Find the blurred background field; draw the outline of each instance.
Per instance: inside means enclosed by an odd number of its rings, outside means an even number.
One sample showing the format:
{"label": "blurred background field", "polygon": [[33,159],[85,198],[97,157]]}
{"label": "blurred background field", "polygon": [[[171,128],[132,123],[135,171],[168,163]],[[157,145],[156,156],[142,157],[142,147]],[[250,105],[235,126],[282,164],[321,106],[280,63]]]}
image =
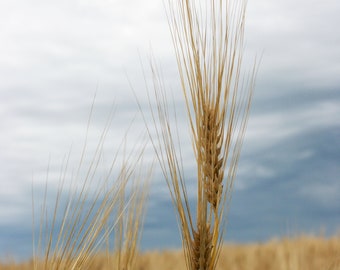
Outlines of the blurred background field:
{"label": "blurred background field", "polygon": [[[340,235],[331,238],[327,238],[312,236],[303,236],[291,238],[274,239],[264,243],[240,244],[233,244],[229,243],[224,245],[221,254],[217,269],[240,270],[313,270],[340,270]],[[177,270],[185,269],[185,263],[183,254],[181,250],[166,250],[162,251],[151,251],[140,254],[137,259],[136,270],[154,270],[159,269],[166,270],[179,269]],[[112,258],[108,259],[106,255],[102,254],[97,256],[92,265],[89,265],[88,269],[100,269],[104,270],[109,269],[116,269],[115,265]],[[0,270],[24,270],[33,269],[31,262],[17,263],[13,262],[9,258],[0,265]],[[112,266],[107,266],[109,261]]]}

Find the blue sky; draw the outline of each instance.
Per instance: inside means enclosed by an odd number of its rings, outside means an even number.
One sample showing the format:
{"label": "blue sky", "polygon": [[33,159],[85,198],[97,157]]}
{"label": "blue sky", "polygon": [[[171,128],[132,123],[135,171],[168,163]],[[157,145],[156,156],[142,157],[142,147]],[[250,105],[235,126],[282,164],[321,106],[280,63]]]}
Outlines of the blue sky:
{"label": "blue sky", "polygon": [[[146,101],[142,65],[147,80],[152,79],[147,67],[151,49],[161,68],[168,89],[175,91],[174,99],[179,110],[183,104],[179,93],[175,59],[163,7],[161,1],[141,0],[28,1],[16,0],[0,2],[0,238],[0,258],[8,254],[29,257],[31,253],[31,194],[32,180],[37,189],[44,181],[48,162],[50,158],[50,179],[57,178],[63,158],[72,145],[72,163],[79,158],[93,96],[97,92],[94,115],[88,143],[92,147],[102,130],[113,103],[116,107],[108,148],[112,150],[119,144],[132,118],[137,117],[134,126],[138,131],[143,128],[129,83],[133,86],[142,103]],[[320,1],[261,0],[248,2],[245,67],[250,66],[256,54],[263,54],[248,128],[240,161],[230,213],[226,239],[240,242],[261,241],[282,235],[304,233],[319,233],[322,229],[328,235],[335,234],[340,227],[340,105],[340,33],[336,27],[339,23],[340,2],[336,0]],[[165,183],[156,170],[148,208],[142,243],[144,249],[179,247],[180,240],[174,214]],[[184,144],[183,153],[190,156],[190,145]],[[178,121],[185,132],[186,122],[180,117]],[[190,175],[192,164],[189,159],[186,175]],[[152,152],[148,149],[145,160],[152,159]],[[137,139],[140,134],[132,133],[131,140]]]}

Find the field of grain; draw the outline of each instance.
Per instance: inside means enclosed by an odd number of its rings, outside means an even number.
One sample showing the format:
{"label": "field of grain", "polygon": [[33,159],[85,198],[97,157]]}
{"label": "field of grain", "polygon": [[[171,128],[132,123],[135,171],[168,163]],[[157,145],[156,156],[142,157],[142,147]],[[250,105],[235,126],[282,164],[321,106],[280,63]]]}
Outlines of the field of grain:
{"label": "field of grain", "polygon": [[[286,270],[329,270],[340,269],[340,238],[302,237],[274,240],[264,243],[222,245],[237,169],[250,111],[258,68],[258,60],[253,61],[249,72],[243,73],[244,36],[247,0],[217,1],[169,0],[167,10],[168,21],[175,52],[189,129],[196,169],[196,200],[192,208],[189,202],[189,193],[185,171],[178,127],[176,123],[176,112],[171,110],[160,72],[152,57],[150,63],[155,99],[153,103],[148,94],[151,117],[150,124],[146,119],[141,104],[137,101],[157,160],[174,206],[182,241],[182,250],[139,253],[138,248],[145,212],[144,202],[148,196],[148,184],[153,172],[153,163],[148,166],[143,165],[143,155],[148,142],[139,143],[140,147],[133,147],[132,153],[126,152],[125,145],[131,142],[125,137],[120,148],[123,159],[119,161],[119,152],[112,155],[109,168],[105,174],[99,172],[105,142],[110,125],[110,116],[93,155],[87,155],[87,140],[84,145],[76,173],[68,174],[69,156],[62,166],[57,192],[50,206],[47,185],[41,204],[32,193],[33,215],[33,228],[38,227],[38,234],[33,229],[33,252],[31,261],[19,263],[9,260],[0,264],[0,270],[31,269],[37,270],[82,269],[150,270],[157,269],[220,270],[265,269]],[[92,106],[87,131],[91,122]]]}
{"label": "field of grain", "polygon": [[[220,270],[224,269],[233,270],[295,270],[340,270],[340,237],[334,237],[326,239],[321,237],[309,237],[304,236],[292,239],[287,238],[274,240],[265,243],[243,244],[227,244],[223,246],[221,255],[216,269]],[[155,251],[142,253],[137,257],[136,270],[171,270],[175,269],[179,270],[186,269],[183,252],[179,250],[168,250],[166,251]],[[114,262],[109,259],[104,255],[97,255],[95,259],[87,269],[101,270],[112,269],[116,269]],[[6,265],[0,264],[0,270],[28,270],[33,269],[33,265],[29,262],[18,264],[11,262]],[[111,266],[108,266],[108,261],[110,261]]]}

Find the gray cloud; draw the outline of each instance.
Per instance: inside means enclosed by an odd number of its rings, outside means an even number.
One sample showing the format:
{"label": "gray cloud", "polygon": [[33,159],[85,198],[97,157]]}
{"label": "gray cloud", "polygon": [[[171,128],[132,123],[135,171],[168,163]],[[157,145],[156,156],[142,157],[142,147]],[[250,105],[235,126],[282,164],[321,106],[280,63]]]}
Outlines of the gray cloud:
{"label": "gray cloud", "polygon": [[[78,164],[92,99],[98,89],[88,143],[91,153],[97,142],[113,104],[116,108],[105,154],[109,157],[121,141],[132,119],[136,117],[133,125],[140,133],[129,133],[130,139],[135,142],[143,131],[144,125],[138,115],[138,111],[129,80],[149,118],[144,80],[151,84],[151,75],[148,70],[148,56],[151,46],[157,60],[160,64],[167,88],[177,91],[179,86],[171,41],[161,2],[149,1],[94,1],[60,1],[52,3],[17,1],[2,1],[0,5],[0,78],[0,238],[5,240],[0,253],[17,252],[24,256],[30,256],[31,236],[30,222],[21,224],[31,216],[31,188],[32,174],[38,186],[44,182],[49,156],[51,155],[50,177],[57,179],[62,160],[73,144],[71,164]],[[261,0],[249,2],[245,69],[250,68],[255,55],[263,53],[249,126],[241,157],[231,210],[227,238],[236,241],[257,241],[286,233],[289,226],[299,230],[317,232],[323,225],[329,233],[334,233],[340,223],[338,198],[340,173],[338,167],[339,162],[340,92],[340,58],[339,54],[340,34],[333,28],[340,23],[340,2],[336,0],[322,2]],[[156,171],[155,188],[151,191],[149,212],[146,220],[143,248],[173,247],[181,244],[171,203],[166,197],[167,190],[160,173]],[[194,175],[194,162],[188,139],[183,137],[187,130],[179,91],[173,95],[179,115],[178,122],[187,177]],[[147,159],[152,159],[152,151],[148,148]],[[143,78],[142,64],[146,70]],[[19,242],[23,251],[18,251]]]}

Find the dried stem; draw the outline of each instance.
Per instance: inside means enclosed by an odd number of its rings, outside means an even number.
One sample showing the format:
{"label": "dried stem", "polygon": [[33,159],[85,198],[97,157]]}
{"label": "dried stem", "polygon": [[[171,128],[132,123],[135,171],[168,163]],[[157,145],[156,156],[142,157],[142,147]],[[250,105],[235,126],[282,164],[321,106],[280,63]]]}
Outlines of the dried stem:
{"label": "dried stem", "polygon": [[[123,264],[129,266],[133,264],[139,241],[139,232],[143,219],[144,205],[147,187],[139,183],[140,190],[134,189],[132,193],[126,194],[126,188],[131,179],[135,177],[142,181],[142,173],[136,171],[138,166],[142,167],[141,162],[145,144],[140,147],[134,147],[131,154],[122,160],[120,169],[118,167],[118,155],[123,144],[122,143],[116,153],[112,153],[112,158],[107,171],[99,171],[99,165],[102,165],[104,144],[112,118],[112,114],[109,115],[108,121],[101,135],[94,153],[88,157],[87,144],[87,133],[79,164],[75,176],[69,171],[70,153],[61,169],[58,188],[55,200],[50,204],[48,195],[47,180],[40,214],[38,239],[33,239],[33,246],[34,250],[33,259],[34,269],[56,270],[61,269],[89,269],[92,261],[97,252],[104,248],[105,240],[110,240],[116,226],[121,226],[126,219],[129,223],[128,225],[129,233],[125,235],[120,231],[122,240],[127,246],[120,246],[120,252],[127,250]],[[35,209],[35,199],[32,193],[33,209],[33,220],[36,216]],[[131,269],[122,265],[117,269]],[[86,131],[89,132],[89,123]],[[147,179],[151,176],[148,172]],[[115,175],[114,169],[118,169]]]}
{"label": "dried stem", "polygon": [[246,128],[255,81],[257,66],[255,61],[250,78],[245,81],[241,76],[241,68],[243,56],[243,42],[246,8],[246,0],[223,1],[219,0],[204,1],[192,0],[168,0],[168,19],[177,61],[181,85],[183,91],[189,122],[193,147],[197,165],[197,188],[196,223],[194,224],[190,207],[178,149],[176,150],[174,139],[174,131],[170,124],[170,116],[165,92],[155,67],[152,63],[158,119],[154,118],[158,138],[162,141],[155,149],[169,187],[173,202],[176,208],[181,230],[184,250],[188,269],[195,270],[215,269],[225,228],[227,213],[229,208],[235,175]]}

